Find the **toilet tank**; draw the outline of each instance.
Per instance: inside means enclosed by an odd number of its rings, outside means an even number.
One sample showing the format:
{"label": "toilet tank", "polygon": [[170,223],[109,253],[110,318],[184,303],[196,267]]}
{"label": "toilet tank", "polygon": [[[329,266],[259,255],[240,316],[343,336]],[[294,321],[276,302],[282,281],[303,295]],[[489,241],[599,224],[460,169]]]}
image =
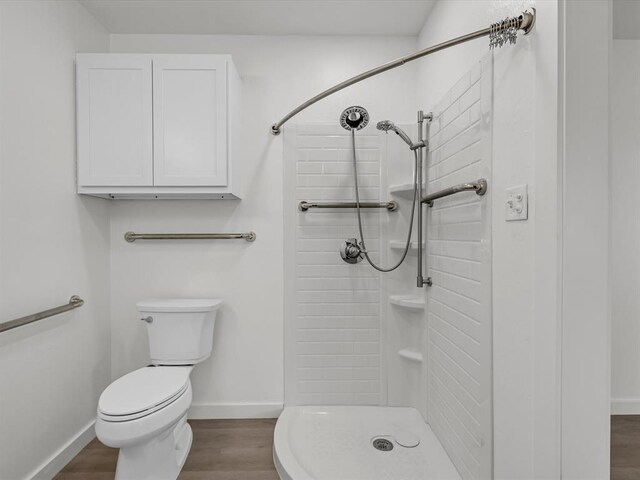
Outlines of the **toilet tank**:
{"label": "toilet tank", "polygon": [[222,303],[220,299],[151,299],[138,302],[137,307],[146,323],[149,340],[151,363],[155,365],[189,365],[201,362],[210,356],[212,349],[216,314]]}

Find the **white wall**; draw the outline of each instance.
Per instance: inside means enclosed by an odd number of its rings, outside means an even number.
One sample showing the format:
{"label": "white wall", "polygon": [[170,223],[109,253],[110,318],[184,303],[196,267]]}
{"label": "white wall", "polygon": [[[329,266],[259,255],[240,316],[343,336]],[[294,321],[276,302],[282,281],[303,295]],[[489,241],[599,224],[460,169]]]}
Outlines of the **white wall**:
{"label": "white wall", "polygon": [[611,139],[611,198],[611,275],[612,329],[612,382],[611,389],[613,414],[640,414],[640,299],[637,292],[640,281],[640,219],[636,210],[640,203],[640,192],[637,187],[640,180],[640,98],[640,40],[613,40],[610,81]]}
{"label": "white wall", "polygon": [[640,18],[640,4],[635,0],[614,0],[612,3],[612,30],[614,39],[640,39],[640,27],[636,19]]}
{"label": "white wall", "polygon": [[563,196],[562,215],[562,478],[579,480],[608,478],[610,454],[610,362],[609,213],[609,54],[611,38],[611,2],[603,0],[584,2],[564,1],[561,21],[565,55],[562,66],[564,128],[562,140],[564,158],[562,182]]}
{"label": "white wall", "polygon": [[[554,478],[559,475],[559,379],[558,340],[559,336],[558,303],[558,192],[557,115],[558,5],[554,0],[537,4],[538,14],[534,33],[527,37],[519,36],[518,44],[494,51],[493,177],[488,189],[492,199],[493,283],[493,351],[494,479]],[[532,2],[521,1],[456,1],[437,2],[421,33],[419,43],[424,47],[485,27],[497,19],[518,14]],[[474,41],[420,60],[420,95],[422,107],[429,109],[477,61],[488,51],[488,39]],[[522,184],[529,185],[529,221],[505,223],[505,188]]]}
{"label": "white wall", "polygon": [[74,1],[28,2],[0,2],[0,113],[2,122],[0,160],[0,318],[7,320],[66,303],[72,294],[79,294],[86,302],[84,306],[72,312],[3,333],[0,338],[0,478],[9,480],[30,477],[43,468],[43,477],[51,476],[73,456],[93,434],[92,428],[51,465],[46,464],[89,426],[94,419],[98,396],[109,381],[109,224],[107,203],[75,195],[75,113],[74,60],[76,51],[107,51],[108,35],[87,12]]}
{"label": "white wall", "polygon": [[[247,36],[113,35],[110,42],[112,52],[231,53],[243,80],[244,110],[243,139],[238,158],[247,167],[246,194],[241,202],[209,201],[114,202],[111,207],[112,369],[113,378],[147,363],[146,335],[135,309],[135,302],[142,297],[175,295],[220,297],[227,303],[220,316],[212,358],[196,368],[192,376],[194,388],[194,416],[226,416],[275,415],[283,401],[283,257],[295,252],[283,252],[283,137],[273,137],[268,132],[270,125],[307,98],[347,77],[415,50],[415,37],[271,37]],[[359,103],[368,109],[374,121],[389,117],[398,122],[415,117],[416,66],[407,66],[350,88],[311,107],[292,122],[336,122],[344,107]],[[256,231],[257,239],[252,245],[239,242],[142,243],[128,244],[121,238],[127,230],[154,232],[167,231]]]}

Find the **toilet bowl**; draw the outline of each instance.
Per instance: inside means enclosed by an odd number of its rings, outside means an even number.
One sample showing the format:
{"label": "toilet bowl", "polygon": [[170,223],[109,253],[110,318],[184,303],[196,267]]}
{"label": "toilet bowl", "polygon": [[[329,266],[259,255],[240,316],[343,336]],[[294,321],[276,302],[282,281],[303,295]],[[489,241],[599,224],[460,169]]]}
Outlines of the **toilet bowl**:
{"label": "toilet bowl", "polygon": [[192,431],[187,421],[187,413],[192,401],[190,374],[196,364],[208,358],[211,353],[216,312],[221,304],[220,300],[163,299],[139,302],[137,306],[147,324],[152,365],[131,372],[116,380],[104,390],[99,400],[95,430],[99,440],[107,446],[120,449],[115,478],[119,480],[175,480],[186,460],[192,443]]}

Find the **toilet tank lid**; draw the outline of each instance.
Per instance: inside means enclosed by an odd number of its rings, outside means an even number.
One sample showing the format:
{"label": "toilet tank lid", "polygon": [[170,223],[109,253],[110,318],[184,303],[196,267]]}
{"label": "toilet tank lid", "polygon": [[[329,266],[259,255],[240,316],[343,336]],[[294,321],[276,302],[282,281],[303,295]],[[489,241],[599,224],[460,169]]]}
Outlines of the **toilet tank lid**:
{"label": "toilet tank lid", "polygon": [[221,306],[223,300],[217,299],[177,299],[166,298],[162,299],[151,299],[139,301],[136,305],[138,310],[142,312],[204,312],[216,310]]}

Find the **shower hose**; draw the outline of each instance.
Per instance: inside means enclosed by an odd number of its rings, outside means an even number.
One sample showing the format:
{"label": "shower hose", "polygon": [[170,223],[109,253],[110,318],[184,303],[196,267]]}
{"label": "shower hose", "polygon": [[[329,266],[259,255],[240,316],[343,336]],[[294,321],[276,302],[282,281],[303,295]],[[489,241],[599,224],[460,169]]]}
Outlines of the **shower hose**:
{"label": "shower hose", "polygon": [[377,265],[372,261],[368,253],[364,237],[361,214],[358,178],[355,138],[355,129],[351,129],[352,145],[352,151],[354,179],[356,202],[356,207],[359,233],[360,239],[361,251],[369,264],[375,269],[384,273],[393,271],[399,267],[404,261],[410,248],[415,209],[417,199],[418,183],[417,174],[418,168],[418,159],[417,152],[414,150],[413,200],[407,237],[405,247],[402,255],[398,263],[393,266],[388,268],[384,268]]}

